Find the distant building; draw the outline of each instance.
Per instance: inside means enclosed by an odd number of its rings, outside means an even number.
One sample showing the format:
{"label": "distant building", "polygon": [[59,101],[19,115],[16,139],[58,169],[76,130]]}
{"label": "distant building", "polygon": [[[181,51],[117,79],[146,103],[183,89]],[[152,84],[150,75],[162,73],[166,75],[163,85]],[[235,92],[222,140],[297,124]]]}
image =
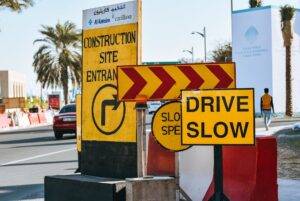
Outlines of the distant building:
{"label": "distant building", "polygon": [[[283,39],[281,29],[280,8],[273,6],[268,6],[264,7],[254,8],[243,10],[233,11],[233,34],[232,38],[233,42],[233,61],[236,62],[237,82],[237,88],[255,88],[255,106],[256,112],[260,112],[260,96],[263,94],[264,88],[269,88],[274,98],[274,102],[275,112],[284,112],[286,100],[285,99],[286,86],[285,77],[285,49],[283,45]],[[292,23],[294,36],[292,50],[292,85],[293,107],[294,112],[300,112],[300,10],[297,9]]]}
{"label": "distant building", "polygon": [[0,70],[0,98],[9,98],[26,97],[26,77],[25,75],[18,72],[7,70]]}

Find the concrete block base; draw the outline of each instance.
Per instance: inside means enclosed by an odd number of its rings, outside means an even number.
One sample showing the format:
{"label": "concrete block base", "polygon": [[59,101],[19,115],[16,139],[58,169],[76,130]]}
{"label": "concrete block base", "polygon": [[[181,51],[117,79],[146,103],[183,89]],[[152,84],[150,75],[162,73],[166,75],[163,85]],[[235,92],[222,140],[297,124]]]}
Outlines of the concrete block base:
{"label": "concrete block base", "polygon": [[170,177],[150,177],[148,178],[142,178],[126,179],[126,201],[175,201],[176,199],[176,183],[174,178]]}
{"label": "concrete block base", "polygon": [[126,199],[125,180],[120,180],[108,178],[104,178],[92,176],[82,175],[67,175],[63,176],[45,176],[45,201],[125,201]]}

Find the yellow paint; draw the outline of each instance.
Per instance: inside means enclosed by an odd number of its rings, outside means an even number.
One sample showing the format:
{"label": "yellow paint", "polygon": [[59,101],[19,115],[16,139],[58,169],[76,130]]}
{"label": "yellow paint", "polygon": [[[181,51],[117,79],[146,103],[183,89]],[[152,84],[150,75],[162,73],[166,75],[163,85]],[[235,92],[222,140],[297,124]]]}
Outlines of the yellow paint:
{"label": "yellow paint", "polygon": [[80,152],[81,152],[81,95],[79,94],[77,95],[76,96],[76,137],[77,151]]}
{"label": "yellow paint", "polygon": [[191,146],[183,145],[181,143],[181,103],[179,102],[172,102],[164,105],[158,109],[153,118],[152,125],[152,132],[158,142],[165,148],[172,151],[181,151],[186,149],[190,147]]}
{"label": "yellow paint", "polygon": [[[223,90],[211,90],[189,91],[182,91],[182,143],[190,145],[239,145],[250,145],[254,144],[255,135],[254,100],[254,89],[225,89]],[[219,96],[220,103],[219,110],[217,104]],[[242,126],[240,129],[236,129],[238,124]],[[223,99],[227,101],[224,105]],[[213,104],[209,104],[212,100]],[[237,135],[234,137],[234,132]],[[205,105],[202,103],[208,103]],[[244,138],[242,135],[243,132]]]}
{"label": "yellow paint", "polygon": [[[138,24],[129,24],[125,25],[122,25],[96,29],[86,30],[83,31],[83,43],[92,37],[95,42],[95,38],[107,35],[111,35],[130,32],[135,33],[135,41],[125,44],[120,44],[121,39],[118,35],[119,44],[116,44],[108,46],[102,46],[91,48],[87,48],[87,45],[83,45],[83,73],[82,116],[82,140],[89,141],[130,142],[136,142],[136,113],[134,109],[135,103],[121,103],[117,109],[110,105],[105,106],[105,124],[102,124],[103,119],[101,114],[102,106],[104,101],[113,101],[115,96],[117,95],[117,80],[116,78],[117,66],[122,65],[137,65],[137,50],[138,32],[137,34]],[[118,51],[117,60],[118,61],[112,62],[101,63],[100,54],[109,51]],[[100,75],[100,79],[96,80],[92,79],[92,75],[91,72],[95,72],[98,71]],[[108,74],[104,77],[105,72],[110,72],[110,77]]]}
{"label": "yellow paint", "polygon": [[[174,79],[176,83],[167,93],[164,97],[157,100],[177,100],[180,95],[181,90],[185,89],[189,85],[190,81],[180,70],[177,65],[167,65],[159,67],[163,67],[166,72]],[[150,66],[131,66],[146,80],[147,84],[141,91],[138,95],[144,95],[149,99],[154,92],[158,89],[162,82],[149,68]],[[186,64],[191,67],[204,79],[204,83],[201,85],[200,89],[214,89],[220,80],[207,68],[205,64]],[[121,70],[121,66],[118,70],[118,98],[122,99],[124,96],[132,86],[133,84],[132,80]],[[235,68],[234,63],[228,63],[224,64],[217,64],[234,80],[228,88],[235,88],[236,86],[235,79],[236,81]]]}

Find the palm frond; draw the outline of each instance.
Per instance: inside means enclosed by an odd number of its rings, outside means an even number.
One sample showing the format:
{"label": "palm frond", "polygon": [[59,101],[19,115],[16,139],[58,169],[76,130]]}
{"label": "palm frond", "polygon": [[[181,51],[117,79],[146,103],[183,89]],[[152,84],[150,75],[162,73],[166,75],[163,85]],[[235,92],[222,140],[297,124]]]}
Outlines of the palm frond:
{"label": "palm frond", "polygon": [[287,21],[289,21],[293,19],[295,12],[295,8],[289,5],[285,5],[281,7],[280,8],[281,20],[282,22]]}
{"label": "palm frond", "polygon": [[21,12],[22,10],[27,8],[33,6],[34,2],[33,0],[0,0],[0,7],[2,7],[10,9],[12,11]]}
{"label": "palm frond", "polygon": [[55,27],[47,26],[43,25],[41,30],[39,31],[43,37],[35,40],[34,43],[39,43],[40,45],[38,49],[35,53],[33,57],[34,59],[33,64],[34,70],[37,74],[37,81],[41,82],[43,87],[61,87],[65,90],[69,89],[68,88],[68,82],[69,80],[74,84],[80,85],[81,77],[81,60],[82,62],[80,51],[81,53],[81,31],[77,30],[75,24],[68,21],[63,24],[57,23]]}

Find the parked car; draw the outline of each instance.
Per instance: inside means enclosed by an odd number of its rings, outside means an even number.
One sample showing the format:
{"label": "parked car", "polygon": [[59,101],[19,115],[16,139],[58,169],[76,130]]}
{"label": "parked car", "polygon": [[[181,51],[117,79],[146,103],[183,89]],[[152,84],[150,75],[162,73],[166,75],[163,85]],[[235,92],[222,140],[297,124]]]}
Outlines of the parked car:
{"label": "parked car", "polygon": [[149,103],[148,104],[148,113],[150,114],[154,114],[155,112],[162,104],[160,101],[153,101]]}
{"label": "parked car", "polygon": [[76,105],[74,104],[67,104],[62,108],[58,114],[54,116],[53,121],[53,128],[54,134],[56,139],[62,139],[64,134],[69,133],[75,133],[76,135]]}

